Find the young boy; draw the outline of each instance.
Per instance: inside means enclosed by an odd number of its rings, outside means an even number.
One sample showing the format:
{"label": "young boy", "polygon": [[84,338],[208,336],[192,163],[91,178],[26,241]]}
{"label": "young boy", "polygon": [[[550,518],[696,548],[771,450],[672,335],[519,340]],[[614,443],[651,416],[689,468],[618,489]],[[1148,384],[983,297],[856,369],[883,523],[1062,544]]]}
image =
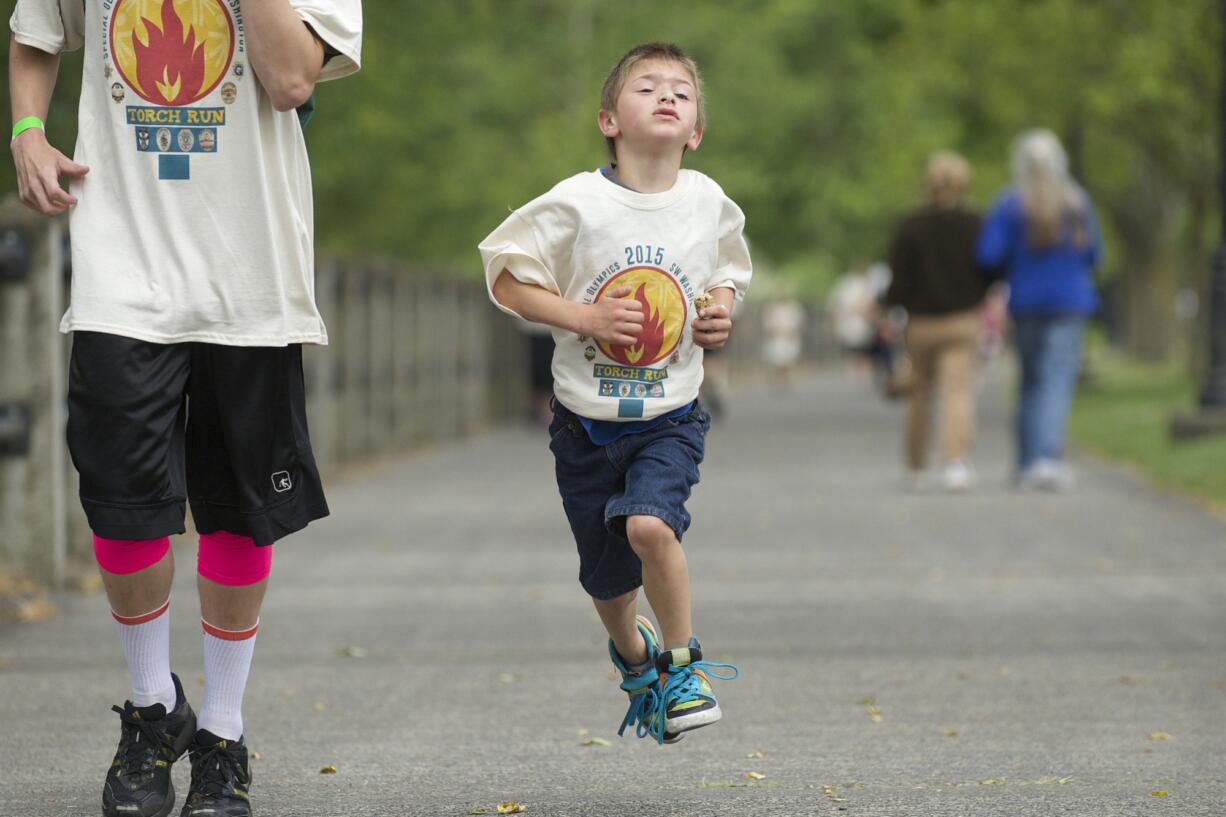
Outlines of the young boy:
{"label": "young boy", "polygon": [[[17,0],[11,20],[10,83],[14,126],[11,147],[23,203],[50,216],[71,209],[73,292],[61,329],[74,332],[69,378],[67,437],[99,567],[132,683],[132,698],[118,708],[122,734],[102,787],[103,817],[167,817],[176,806],[171,767],[187,750],[193,767],[181,817],[249,817],[251,775],[242,708],[275,543],[329,512],[307,433],[301,345],[327,341],[314,299],[311,177],[298,109],[310,100],[316,82],[349,75],[360,67],[361,0]],[[203,702],[197,717],[171,669],[169,598],[175,566],[168,537],[182,532],[188,503],[199,537],[197,572],[204,659]],[[72,161],[47,142],[43,129],[62,52],[85,48],[78,139]]]}
{"label": "young boy", "polygon": [[[554,417],[550,431],[558,485],[580,555],[580,578],[610,636],[609,652],[631,702],[618,734],[633,724],[638,735],[672,743],[688,730],[714,723],[721,717],[708,677],[736,678],[737,668],[705,661],[692,630],[687,562],[680,541],[691,521],[684,505],[698,479],[710,418],[696,400],[702,377],[702,350],[723,347],[731,331],[731,303],[745,292],[752,274],[740,210],[709,177],[680,167],[684,151],[698,149],[704,126],[701,80],[695,62],[676,45],[653,43],[632,48],[615,66],[603,86],[597,123],[609,146],[613,161],[598,171],[577,174],[515,212],[480,245],[491,297],[503,311],[554,327]],[[659,637],[648,619],[636,615],[636,596],[641,584],[660,625]]]}

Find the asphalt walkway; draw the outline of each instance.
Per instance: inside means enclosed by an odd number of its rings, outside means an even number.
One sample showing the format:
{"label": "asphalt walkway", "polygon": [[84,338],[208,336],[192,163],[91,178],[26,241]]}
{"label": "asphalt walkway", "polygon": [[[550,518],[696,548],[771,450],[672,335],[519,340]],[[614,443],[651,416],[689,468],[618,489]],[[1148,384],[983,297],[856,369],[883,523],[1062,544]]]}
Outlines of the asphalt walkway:
{"label": "asphalt walkway", "polygon": [[[1079,458],[1080,488],[1069,496],[1018,494],[1005,484],[1008,444],[1003,388],[989,388],[977,458],[982,485],[967,497],[903,491],[898,467],[900,408],[877,401],[865,384],[832,372],[808,378],[787,394],[744,392],[712,434],[687,545],[693,575],[696,626],[710,657],[739,663],[743,678],[717,686],[726,720],[667,748],[615,734],[625,704],[612,679],[598,622],[575,580],[576,564],[542,431],[508,430],[345,474],[331,486],[332,517],[278,547],[246,705],[248,744],[255,750],[253,800],[259,815],[464,815],[514,800],[530,815],[1011,815],[1213,815],[1226,815],[1226,525],[1183,501],[1167,498],[1116,470]],[[0,627],[0,815],[94,815],[119,724],[108,707],[122,698],[127,680],[104,596],[60,596],[63,616],[37,624]],[[200,655],[191,542],[181,542],[172,625],[175,666],[198,702]],[[177,788],[186,789],[187,763],[176,766]]]}

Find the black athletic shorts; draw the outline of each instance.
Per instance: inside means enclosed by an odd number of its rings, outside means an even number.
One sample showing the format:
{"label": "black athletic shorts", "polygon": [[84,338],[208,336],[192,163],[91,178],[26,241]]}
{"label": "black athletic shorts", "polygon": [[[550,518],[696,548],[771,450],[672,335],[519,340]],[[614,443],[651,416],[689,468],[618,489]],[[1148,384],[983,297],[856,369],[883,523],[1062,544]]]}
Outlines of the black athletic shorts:
{"label": "black athletic shorts", "polygon": [[300,344],[283,347],[237,347],[198,343],[156,344],[117,335],[77,331],[73,339],[69,379],[68,446],[80,478],[80,497],[91,528],[100,538],[149,539],[184,532],[185,500],[190,502],[195,527],[200,534],[223,530],[250,537],[265,546],[329,514],[308,435]]}

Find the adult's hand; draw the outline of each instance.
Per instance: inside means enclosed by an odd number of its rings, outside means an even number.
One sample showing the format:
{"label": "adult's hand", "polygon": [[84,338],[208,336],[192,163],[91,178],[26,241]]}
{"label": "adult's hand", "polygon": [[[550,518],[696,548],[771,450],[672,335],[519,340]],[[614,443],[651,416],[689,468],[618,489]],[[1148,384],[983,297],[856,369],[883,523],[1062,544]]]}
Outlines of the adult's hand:
{"label": "adult's hand", "polygon": [[39,128],[31,128],[18,135],[11,144],[18,184],[19,197],[23,204],[44,215],[58,215],[77,203],[77,198],[62,188],[59,181],[61,177],[81,178],[89,172],[88,168],[74,162],[47,142],[44,132]]}

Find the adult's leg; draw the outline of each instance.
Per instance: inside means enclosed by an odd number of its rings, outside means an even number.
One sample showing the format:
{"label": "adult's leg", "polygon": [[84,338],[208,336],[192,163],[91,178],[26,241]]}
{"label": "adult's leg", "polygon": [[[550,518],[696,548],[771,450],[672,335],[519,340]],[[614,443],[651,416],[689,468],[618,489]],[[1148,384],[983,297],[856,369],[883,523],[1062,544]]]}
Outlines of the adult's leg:
{"label": "adult's leg", "polygon": [[906,452],[908,468],[916,472],[923,470],[926,464],[932,423],[931,418],[931,409],[939,344],[939,331],[936,320],[915,315],[906,331],[907,346],[912,368],[912,379],[906,428]]}
{"label": "adult's leg", "polygon": [[191,359],[182,346],[156,344],[104,333],[76,332],[70,362],[67,436],[72,459],[80,475],[80,497],[94,536],[95,555],[132,680],[134,706],[162,703],[169,711],[176,706],[176,692],[170,673],[168,600],[175,567],[167,536],[182,531],[184,510],[183,443],[183,402]]}
{"label": "adult's leg", "polygon": [[947,319],[946,341],[942,348],[938,369],[942,395],[943,413],[941,424],[943,460],[947,463],[967,461],[975,432],[975,378],[979,319],[977,312],[967,314],[951,316]]}
{"label": "adult's leg", "polygon": [[1067,422],[1081,365],[1081,344],[1085,321],[1081,316],[1058,316],[1049,320],[1043,340],[1042,369],[1039,376],[1040,385],[1036,411],[1035,444],[1038,456],[1045,459],[1060,460],[1065,452]]}
{"label": "adult's leg", "polygon": [[218,531],[200,536],[197,583],[200,597],[203,636],[205,681],[204,699],[198,717],[199,728],[228,740],[237,740],[243,736],[242,703],[248,679],[258,629],[259,613],[267,587],[272,555],[272,546],[259,547],[248,537]]}
{"label": "adult's leg", "polygon": [[1043,366],[1042,353],[1047,318],[1035,316],[1017,316],[1014,321],[1014,335],[1016,351],[1018,358],[1019,380],[1015,426],[1017,443],[1016,459],[1018,475],[1024,473],[1040,456],[1038,450],[1039,399],[1040,381]]}

